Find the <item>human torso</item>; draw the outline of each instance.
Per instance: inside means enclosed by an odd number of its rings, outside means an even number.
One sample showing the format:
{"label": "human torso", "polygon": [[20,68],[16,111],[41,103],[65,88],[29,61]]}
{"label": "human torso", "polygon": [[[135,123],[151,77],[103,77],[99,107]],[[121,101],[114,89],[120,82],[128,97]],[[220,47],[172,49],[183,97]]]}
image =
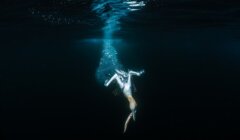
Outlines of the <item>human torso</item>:
{"label": "human torso", "polygon": [[132,94],[131,87],[128,83],[124,83],[123,86],[123,94],[126,96],[131,96]]}

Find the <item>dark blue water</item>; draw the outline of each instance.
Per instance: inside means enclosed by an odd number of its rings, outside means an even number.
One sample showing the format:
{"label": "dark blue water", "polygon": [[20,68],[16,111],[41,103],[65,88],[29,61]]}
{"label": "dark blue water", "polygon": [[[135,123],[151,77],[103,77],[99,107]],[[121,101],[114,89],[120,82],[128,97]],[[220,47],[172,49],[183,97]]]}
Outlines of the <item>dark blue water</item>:
{"label": "dark blue water", "polygon": [[[137,91],[134,95],[138,103],[137,121],[130,124],[126,136],[156,136],[163,139],[211,139],[219,137],[237,137],[240,123],[238,109],[240,105],[239,87],[240,69],[240,44],[238,11],[235,7],[237,3],[223,7],[211,5],[202,6],[200,2],[187,2],[181,4],[176,2],[164,3],[160,14],[156,9],[148,11],[142,17],[140,13],[134,15],[134,19],[124,20],[121,25],[122,29],[116,36],[117,42],[115,47],[118,52],[119,61],[127,68],[132,69],[144,68],[146,73],[142,78],[133,78]],[[41,138],[80,139],[85,136],[93,137],[100,135],[122,137],[123,123],[129,112],[127,102],[121,94],[116,96],[113,93],[113,87],[105,88],[97,82],[95,74],[101,55],[102,47],[99,41],[101,37],[101,22],[98,26],[84,25],[61,25],[49,24],[38,19],[20,15],[1,20],[0,67],[1,139],[12,139],[27,138],[36,139]]]}

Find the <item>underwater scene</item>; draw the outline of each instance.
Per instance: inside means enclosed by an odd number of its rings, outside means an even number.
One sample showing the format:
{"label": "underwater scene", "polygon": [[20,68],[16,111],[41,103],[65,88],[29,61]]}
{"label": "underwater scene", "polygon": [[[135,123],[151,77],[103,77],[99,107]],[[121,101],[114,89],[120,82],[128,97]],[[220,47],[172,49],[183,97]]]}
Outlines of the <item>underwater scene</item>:
{"label": "underwater scene", "polygon": [[178,140],[182,139],[203,140],[223,138],[228,139],[239,139],[240,121],[240,60],[240,2],[221,0],[6,0],[0,3],[0,104],[1,111],[0,134],[0,140],[12,140],[29,139],[33,140],[60,139],[68,140],[87,139],[114,138],[154,138],[166,140]]}

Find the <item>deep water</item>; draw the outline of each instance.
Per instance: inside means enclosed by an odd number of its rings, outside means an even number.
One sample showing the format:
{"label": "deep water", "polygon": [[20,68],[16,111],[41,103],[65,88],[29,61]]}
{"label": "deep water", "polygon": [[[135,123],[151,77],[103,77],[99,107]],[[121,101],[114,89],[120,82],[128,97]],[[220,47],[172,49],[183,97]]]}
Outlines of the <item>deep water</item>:
{"label": "deep water", "polygon": [[[115,37],[117,44],[114,46],[118,52],[118,58],[125,68],[134,70],[145,69],[146,73],[141,77],[134,77],[134,81],[137,91],[134,95],[138,103],[137,121],[131,123],[125,136],[156,136],[163,139],[209,139],[219,137],[234,137],[239,136],[240,116],[238,112],[240,104],[240,80],[240,48],[239,23],[235,21],[204,22],[200,19],[188,23],[184,17],[182,21],[169,19],[165,15],[161,20],[152,14],[153,17],[139,17],[137,22],[123,20],[122,29]],[[1,138],[6,139],[18,139],[19,137],[36,139],[52,137],[59,139],[79,139],[85,136],[93,137],[101,135],[122,137],[123,124],[129,112],[127,101],[121,94],[117,95],[113,94],[114,86],[107,88],[97,82],[95,74],[101,55],[102,48],[100,27],[91,28],[86,25],[82,26],[74,25],[51,25],[30,19],[33,22],[19,21],[10,22],[1,27],[0,56],[0,72]],[[148,18],[157,21],[145,22]]]}

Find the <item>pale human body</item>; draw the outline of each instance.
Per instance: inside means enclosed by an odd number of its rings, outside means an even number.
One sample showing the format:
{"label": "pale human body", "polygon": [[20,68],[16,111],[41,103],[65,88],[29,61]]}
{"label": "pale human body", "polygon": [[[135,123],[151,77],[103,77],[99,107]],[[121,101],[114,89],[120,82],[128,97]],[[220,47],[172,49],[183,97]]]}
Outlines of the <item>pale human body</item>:
{"label": "pale human body", "polygon": [[137,104],[135,100],[132,95],[132,89],[131,76],[135,75],[138,76],[139,76],[145,72],[143,70],[139,72],[131,71],[131,70],[127,73],[123,71],[119,70],[116,70],[116,72],[110,79],[105,82],[105,86],[109,86],[112,81],[116,80],[124,95],[127,99],[129,103],[129,107],[131,111],[131,112],[128,117],[125,123],[124,128],[124,132],[126,131],[128,123],[131,118],[135,121],[136,108]]}

